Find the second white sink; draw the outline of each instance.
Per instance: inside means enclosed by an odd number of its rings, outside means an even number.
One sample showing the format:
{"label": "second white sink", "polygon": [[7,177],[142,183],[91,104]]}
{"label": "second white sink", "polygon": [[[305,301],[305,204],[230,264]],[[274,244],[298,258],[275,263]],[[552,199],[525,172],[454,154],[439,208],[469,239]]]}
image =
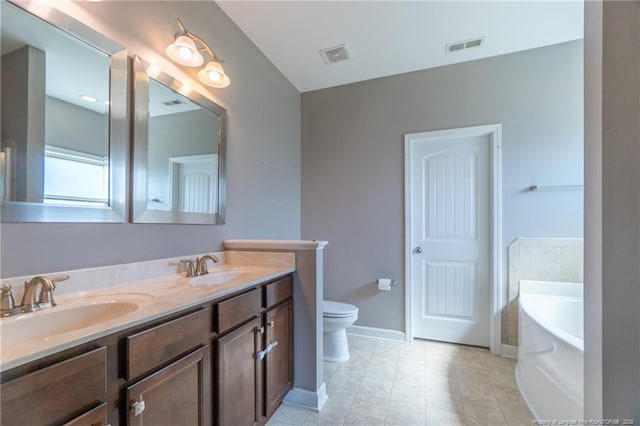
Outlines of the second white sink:
{"label": "second white sink", "polygon": [[249,275],[246,271],[217,271],[215,272],[210,272],[209,274],[193,277],[188,278],[189,285],[200,286],[225,284],[239,279],[243,279]]}

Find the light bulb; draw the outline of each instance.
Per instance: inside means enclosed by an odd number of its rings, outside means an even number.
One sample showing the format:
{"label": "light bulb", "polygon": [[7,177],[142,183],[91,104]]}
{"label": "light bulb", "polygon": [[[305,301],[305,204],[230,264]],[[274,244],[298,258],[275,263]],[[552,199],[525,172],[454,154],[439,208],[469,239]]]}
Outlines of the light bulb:
{"label": "light bulb", "polygon": [[181,45],[178,49],[178,53],[179,57],[186,61],[189,61],[192,57],[192,52],[189,48],[182,46]]}
{"label": "light bulb", "polygon": [[228,77],[225,73],[221,65],[215,57],[214,60],[210,61],[205,67],[198,72],[198,77],[200,81],[209,86],[218,88],[222,88],[226,87],[231,83]]}
{"label": "light bulb", "polygon": [[176,38],[174,42],[168,46],[165,51],[168,56],[174,61],[182,65],[193,67],[200,66],[204,61],[204,59],[198,50],[193,40],[188,35],[181,35]]}
{"label": "light bulb", "polygon": [[214,82],[216,82],[220,80],[221,76],[217,71],[213,70],[209,72],[209,79]]}

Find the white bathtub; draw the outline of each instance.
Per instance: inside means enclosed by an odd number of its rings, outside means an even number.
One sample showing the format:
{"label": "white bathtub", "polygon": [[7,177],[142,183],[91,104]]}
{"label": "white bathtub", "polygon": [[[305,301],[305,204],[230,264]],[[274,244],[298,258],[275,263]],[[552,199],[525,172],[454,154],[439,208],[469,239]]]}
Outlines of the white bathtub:
{"label": "white bathtub", "polygon": [[583,419],[583,352],[584,348],[583,329],[583,284],[533,281],[520,281],[519,306],[519,344],[516,380],[521,393],[535,418],[539,420],[572,420]]}

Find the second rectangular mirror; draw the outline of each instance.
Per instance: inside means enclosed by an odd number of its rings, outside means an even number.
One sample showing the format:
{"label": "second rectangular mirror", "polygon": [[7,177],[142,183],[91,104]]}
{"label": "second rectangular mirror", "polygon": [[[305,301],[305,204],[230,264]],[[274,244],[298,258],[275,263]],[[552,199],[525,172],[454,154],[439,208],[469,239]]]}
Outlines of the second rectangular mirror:
{"label": "second rectangular mirror", "polygon": [[187,85],[162,72],[138,57],[134,57],[134,75],[135,79],[134,96],[135,101],[133,171],[133,223],[146,223],[220,224],[224,223],[225,187],[225,142],[226,110],[193,90]]}

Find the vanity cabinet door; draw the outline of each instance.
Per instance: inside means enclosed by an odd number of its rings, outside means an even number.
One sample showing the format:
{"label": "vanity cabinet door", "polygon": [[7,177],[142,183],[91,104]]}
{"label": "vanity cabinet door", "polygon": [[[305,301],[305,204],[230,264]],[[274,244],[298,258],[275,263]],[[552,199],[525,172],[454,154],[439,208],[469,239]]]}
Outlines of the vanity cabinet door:
{"label": "vanity cabinet door", "polygon": [[266,344],[265,387],[265,414],[267,418],[271,417],[277,409],[285,396],[292,387],[293,375],[293,303],[289,301],[267,312],[265,316]]}
{"label": "vanity cabinet door", "polygon": [[153,374],[127,388],[127,395],[128,425],[135,425],[172,426],[179,425],[202,426],[211,424],[210,365],[210,353],[209,346],[204,346]]}
{"label": "vanity cabinet door", "polygon": [[258,424],[262,394],[261,389],[261,363],[259,354],[261,350],[262,330],[260,320],[257,318],[230,333],[216,340],[216,366],[218,379],[215,398],[217,414],[217,424],[223,426],[246,426]]}

